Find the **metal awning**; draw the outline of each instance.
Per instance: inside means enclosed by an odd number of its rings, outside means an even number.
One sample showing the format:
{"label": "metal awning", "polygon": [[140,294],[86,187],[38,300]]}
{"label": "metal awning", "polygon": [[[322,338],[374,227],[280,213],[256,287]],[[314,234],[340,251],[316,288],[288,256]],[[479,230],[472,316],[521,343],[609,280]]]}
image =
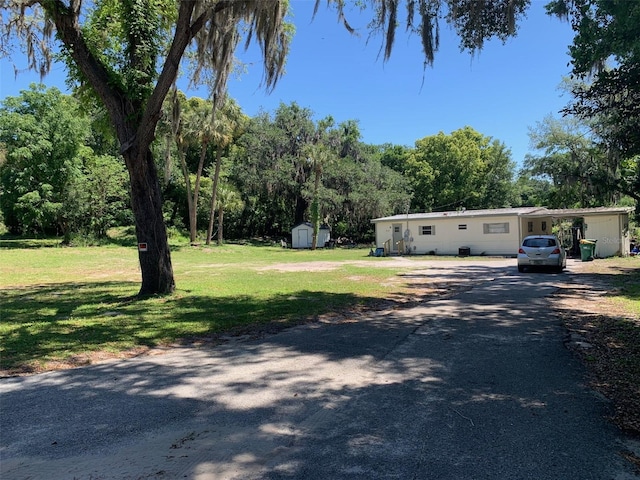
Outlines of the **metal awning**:
{"label": "metal awning", "polygon": [[521,217],[526,218],[543,218],[547,217],[556,218],[571,218],[602,215],[613,215],[628,214],[633,211],[633,207],[598,207],[594,208],[559,209],[544,209],[529,213],[522,214]]}

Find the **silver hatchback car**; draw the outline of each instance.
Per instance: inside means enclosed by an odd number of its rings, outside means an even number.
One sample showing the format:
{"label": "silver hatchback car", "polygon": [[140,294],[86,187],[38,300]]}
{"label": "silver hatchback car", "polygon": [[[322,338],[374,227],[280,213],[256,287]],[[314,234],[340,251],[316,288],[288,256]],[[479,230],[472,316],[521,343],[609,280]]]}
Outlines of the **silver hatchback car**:
{"label": "silver hatchback car", "polygon": [[517,261],[519,272],[523,272],[527,267],[549,267],[558,272],[562,272],[566,265],[566,253],[559,240],[555,235],[532,235],[524,238],[518,252]]}

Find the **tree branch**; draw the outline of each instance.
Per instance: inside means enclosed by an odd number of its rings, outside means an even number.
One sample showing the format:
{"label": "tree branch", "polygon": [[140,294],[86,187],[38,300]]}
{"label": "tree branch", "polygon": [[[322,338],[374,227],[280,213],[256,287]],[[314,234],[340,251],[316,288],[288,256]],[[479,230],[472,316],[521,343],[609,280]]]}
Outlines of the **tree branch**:
{"label": "tree branch", "polygon": [[[114,126],[125,126],[125,122],[114,120],[125,118],[126,114],[124,107],[124,93],[110,82],[110,75],[108,69],[93,55],[85,41],[79,27],[78,18],[79,12],[66,5],[60,0],[37,0],[55,24],[59,37],[76,64],[103,102],[112,119]],[[122,133],[126,136],[126,132],[118,132],[120,138]]]}
{"label": "tree branch", "polygon": [[[149,145],[153,141],[155,128],[161,114],[162,104],[176,78],[183,54],[189,44],[205,24],[210,12],[203,11],[192,23],[192,18],[196,2],[188,1],[181,1],[173,40],[170,47],[162,70],[160,74],[156,85],[147,103],[137,136],[141,144]],[[230,6],[231,0],[217,2],[213,8],[214,14]]]}

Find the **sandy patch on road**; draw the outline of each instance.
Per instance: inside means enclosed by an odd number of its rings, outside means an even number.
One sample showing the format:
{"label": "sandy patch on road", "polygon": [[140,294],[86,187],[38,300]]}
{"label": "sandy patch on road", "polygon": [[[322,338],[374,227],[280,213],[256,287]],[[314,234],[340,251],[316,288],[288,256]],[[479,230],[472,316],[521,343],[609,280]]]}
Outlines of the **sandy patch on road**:
{"label": "sandy patch on road", "polygon": [[495,258],[488,257],[485,259],[465,258],[455,259],[430,259],[423,257],[418,258],[414,257],[388,257],[384,259],[366,260],[336,261],[316,261],[297,263],[285,263],[275,264],[263,267],[257,267],[256,271],[270,271],[293,272],[307,271],[311,272],[324,271],[331,271],[346,265],[350,265],[362,267],[425,269],[430,267],[447,268],[458,268],[468,266],[478,266],[497,267],[511,265],[515,266],[515,259]]}

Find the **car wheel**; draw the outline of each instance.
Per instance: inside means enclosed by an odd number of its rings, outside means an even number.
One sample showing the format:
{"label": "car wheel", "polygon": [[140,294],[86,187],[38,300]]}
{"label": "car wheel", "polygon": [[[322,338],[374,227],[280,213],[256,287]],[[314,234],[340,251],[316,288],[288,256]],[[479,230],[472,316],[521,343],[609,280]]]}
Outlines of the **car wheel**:
{"label": "car wheel", "polygon": [[525,268],[524,266],[520,266],[519,264],[518,269],[518,270],[520,273],[524,272]]}

